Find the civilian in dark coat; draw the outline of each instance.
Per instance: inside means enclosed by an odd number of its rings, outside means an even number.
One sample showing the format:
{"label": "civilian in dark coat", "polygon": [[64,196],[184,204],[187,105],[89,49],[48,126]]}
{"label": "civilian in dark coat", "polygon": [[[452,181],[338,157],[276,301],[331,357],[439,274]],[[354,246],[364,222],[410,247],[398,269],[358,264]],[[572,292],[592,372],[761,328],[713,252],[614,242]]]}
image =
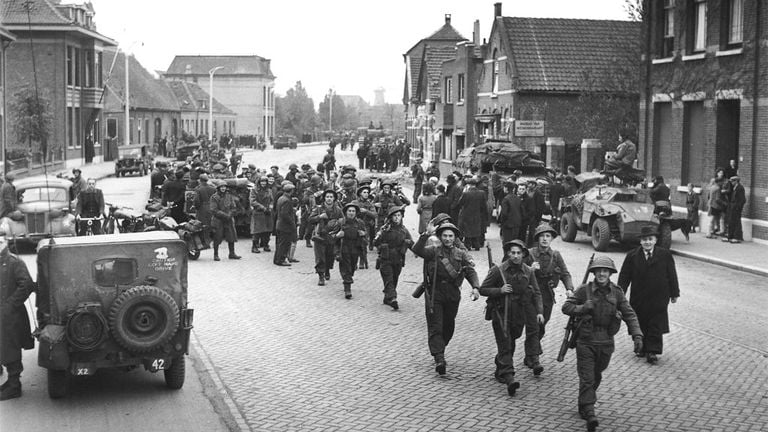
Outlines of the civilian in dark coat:
{"label": "civilian in dark coat", "polygon": [[501,202],[501,208],[499,214],[498,221],[501,229],[502,245],[508,242],[518,238],[522,224],[522,204],[520,199],[517,194],[517,185],[513,183],[505,183],[504,189],[507,193]]}
{"label": "civilian in dark coat", "polygon": [[636,313],[643,335],[644,354],[639,352],[638,356],[646,355],[648,362],[652,364],[657,362],[657,355],[662,354],[663,342],[663,334],[669,332],[668,307],[669,302],[675,303],[680,294],[678,281],[674,259],[669,251],[656,245],[658,235],[656,229],[651,227],[643,227],[640,236],[641,246],[630,251],[626,256],[619,275],[618,284],[625,293],[631,285],[630,304]]}
{"label": "civilian in dark coat", "polygon": [[662,176],[657,176],[654,180],[653,186],[650,191],[649,194],[651,200],[654,204],[655,208],[654,212],[660,214],[671,214],[670,191],[669,187],[665,184]]}
{"label": "civilian in dark coat", "polygon": [[34,290],[34,284],[23,261],[9,252],[7,243],[3,235],[0,239],[0,364],[8,371],[8,380],[3,385],[0,400],[4,400],[21,397],[21,389],[20,376],[23,369],[21,349],[33,349],[34,341],[31,335],[31,328],[26,308],[24,303]]}
{"label": "civilian in dark coat", "polygon": [[468,248],[475,248],[476,251],[482,246],[481,241],[484,235],[489,219],[486,197],[485,193],[476,187],[477,181],[473,178],[466,181],[470,188],[461,195],[458,205],[459,209],[458,227],[464,234],[464,242]]}
{"label": "civilian in dark coat", "polygon": [[744,188],[740,183],[740,179],[737,175],[730,178],[731,188],[731,192],[729,198],[727,209],[727,237],[722,239],[734,243],[739,243],[743,240],[743,236],[741,220],[741,215],[746,201]]}
{"label": "civilian in dark coat", "polygon": [[533,223],[536,216],[536,203],[532,197],[527,192],[527,184],[518,184],[518,196],[521,200],[522,218],[522,224],[518,238],[523,241],[528,245],[527,239],[528,239],[529,230],[532,232],[538,224]]}
{"label": "civilian in dark coat", "polygon": [[448,213],[454,221],[458,220],[459,208],[459,201],[461,197],[462,193],[462,187],[455,177],[453,175],[449,175],[446,180],[447,182],[446,192],[446,196],[450,202],[451,207],[451,211]]}
{"label": "civilian in dark coat", "polygon": [[433,216],[443,213],[450,216],[451,204],[449,199],[446,195],[446,189],[444,185],[437,185],[436,188],[437,197],[432,205],[432,212]]}
{"label": "civilian in dark coat", "polygon": [[560,218],[559,205],[559,201],[561,197],[565,196],[566,190],[563,184],[563,175],[558,175],[556,179],[554,184],[550,187],[549,194],[549,202],[551,209],[553,218]]}
{"label": "civilian in dark coat", "polygon": [[291,244],[297,240],[297,232],[296,213],[291,195],[295,187],[292,183],[287,183],[282,186],[283,194],[276,200],[276,222],[275,226],[276,232],[276,245],[273,263],[280,266],[290,266],[291,264],[287,261],[291,248]]}

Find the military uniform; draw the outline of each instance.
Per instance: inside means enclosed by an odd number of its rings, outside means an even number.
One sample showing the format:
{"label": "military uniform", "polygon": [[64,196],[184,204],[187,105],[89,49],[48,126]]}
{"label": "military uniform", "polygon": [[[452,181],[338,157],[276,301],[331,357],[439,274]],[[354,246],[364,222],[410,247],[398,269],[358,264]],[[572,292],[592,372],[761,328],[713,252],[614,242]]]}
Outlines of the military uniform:
{"label": "military uniform", "polygon": [[474,289],[480,285],[472,257],[467,251],[456,246],[447,247],[441,243],[437,245],[427,245],[430,235],[424,232],[413,247],[413,253],[425,260],[428,287],[425,298],[425,306],[428,335],[428,345],[431,354],[435,357],[435,361],[439,368],[442,361],[442,370],[437,370],[441,374],[445,373],[445,363],[444,352],[454,333],[455,327],[455,321],[461,298],[461,287],[465,278]]}
{"label": "military uniform", "polygon": [[[309,217],[309,223],[314,225],[312,240],[314,244],[315,270],[319,277],[318,285],[324,285],[325,279],[330,279],[330,271],[333,267],[334,255],[334,241],[330,234],[338,220],[344,217],[341,206],[335,201],[329,207],[325,204],[317,206],[313,209]],[[327,218],[321,218],[323,214]],[[327,190],[324,195],[330,192]]]}
{"label": "military uniform", "polygon": [[[514,364],[515,340],[521,336],[524,328],[526,329],[525,349],[526,357],[536,355],[541,351],[538,336],[537,315],[543,314],[542,297],[532,269],[523,263],[516,265],[508,260],[497,266],[492,267],[479,289],[481,295],[488,297],[486,311],[486,320],[492,321],[498,352],[495,359],[496,368],[495,377],[501,382],[510,383],[515,373]],[[503,294],[501,289],[504,284],[511,284],[513,291],[509,294]],[[505,320],[505,302],[508,315]],[[507,328],[503,327],[506,319]]]}
{"label": "military uniform", "polygon": [[550,318],[554,303],[554,289],[561,280],[565,286],[566,290],[573,291],[572,278],[560,253],[550,247],[544,249],[538,246],[529,249],[529,255],[524,262],[529,266],[534,262],[539,262],[540,269],[534,271],[536,280],[541,292],[543,306],[544,324],[539,326],[538,338],[541,339],[545,336],[545,327]]}
{"label": "military uniform", "polygon": [[[339,268],[344,288],[346,298],[351,299],[351,286],[354,282],[353,278],[358,261],[366,246],[367,232],[365,222],[357,217],[349,219],[345,216],[337,221],[331,233],[331,237],[336,237],[337,233],[344,232],[343,237],[338,240],[339,244]],[[357,202],[353,202],[344,207],[353,206],[359,210],[359,206]]]}
{"label": "military uniform", "polygon": [[384,286],[383,290],[384,296],[384,303],[398,309],[396,289],[400,274],[405,262],[405,255],[407,250],[413,245],[413,241],[410,232],[404,227],[402,223],[394,225],[389,222],[391,216],[397,211],[402,211],[402,209],[390,209],[387,216],[388,223],[381,226],[373,242],[378,249],[379,254],[377,264]]}
{"label": "military uniform", "polygon": [[295,241],[297,237],[296,214],[291,194],[294,188],[292,184],[283,186],[283,191],[276,202],[275,209],[276,221],[275,225],[276,237],[276,244],[273,262],[276,265],[291,265],[286,262],[290,252],[291,243]]}
{"label": "military uniform", "polygon": [[[573,296],[567,299],[562,308],[563,313],[570,316],[581,317],[581,322],[578,332],[576,349],[579,386],[578,406],[580,415],[587,420],[588,429],[593,431],[598,424],[594,411],[596,392],[602,380],[602,372],[608,367],[614,348],[614,337],[618,332],[623,318],[635,342],[635,351],[642,348],[642,333],[635,313],[625,296],[621,288],[608,280],[603,286],[594,280],[578,287]],[[616,273],[613,261],[606,257],[595,257],[589,271],[604,268]]]}
{"label": "military uniform", "polygon": [[240,257],[235,254],[234,244],[237,240],[234,221],[234,215],[237,208],[237,204],[232,194],[228,193],[223,193],[219,190],[210,198],[210,207],[212,214],[212,218],[211,225],[213,233],[214,247],[214,260],[218,260],[218,246],[223,240],[228,243],[230,259],[239,259]]}

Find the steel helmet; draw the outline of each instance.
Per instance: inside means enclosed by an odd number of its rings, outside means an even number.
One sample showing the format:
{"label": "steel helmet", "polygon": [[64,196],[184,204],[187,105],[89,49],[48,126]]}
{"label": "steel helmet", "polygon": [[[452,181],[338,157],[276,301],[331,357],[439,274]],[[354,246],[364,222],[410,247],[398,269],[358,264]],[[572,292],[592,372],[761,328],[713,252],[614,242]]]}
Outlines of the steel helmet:
{"label": "steel helmet", "polygon": [[453,224],[449,222],[445,222],[437,228],[435,232],[438,238],[439,237],[440,237],[443,231],[448,230],[452,230],[454,233],[456,237],[462,237],[462,234],[460,230]]}
{"label": "steel helmet", "polygon": [[404,217],[404,208],[401,206],[391,205],[393,206],[390,206],[387,212],[387,218],[391,218],[394,214],[398,213],[402,213]]}
{"label": "steel helmet", "polygon": [[517,246],[521,248],[524,256],[527,256],[529,253],[528,249],[523,241],[518,239],[516,239],[507,242],[503,244],[503,250],[505,254],[509,252],[509,251],[513,246]]}
{"label": "steel helmet", "polygon": [[543,233],[547,232],[551,233],[552,237],[557,237],[557,232],[550,224],[546,223],[541,223],[535,230],[534,234],[533,236],[534,240],[538,240],[538,236]]}
{"label": "steel helmet", "polygon": [[608,269],[612,273],[616,273],[617,271],[614,263],[612,259],[607,256],[603,255],[596,255],[593,260],[588,270],[592,272],[597,269],[602,269],[600,268]]}

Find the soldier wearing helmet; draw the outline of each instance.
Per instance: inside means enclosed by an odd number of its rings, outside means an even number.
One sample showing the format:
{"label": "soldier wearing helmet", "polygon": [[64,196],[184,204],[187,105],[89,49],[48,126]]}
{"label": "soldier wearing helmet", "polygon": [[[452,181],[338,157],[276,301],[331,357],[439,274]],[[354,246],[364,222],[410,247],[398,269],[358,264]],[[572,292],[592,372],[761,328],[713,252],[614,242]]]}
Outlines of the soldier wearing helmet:
{"label": "soldier wearing helmet", "polygon": [[309,217],[313,209],[318,205],[322,203],[323,187],[323,180],[321,176],[314,174],[309,178],[309,185],[302,191],[300,201],[300,215],[299,238],[306,240],[306,247],[311,248],[313,247],[311,242],[312,232],[309,222]]}
{"label": "soldier wearing helmet", "polygon": [[577,368],[579,379],[578,412],[587,423],[588,430],[594,431],[599,423],[594,410],[596,399],[596,391],[602,380],[602,372],[608,367],[614,348],[614,337],[618,332],[623,318],[634,341],[635,352],[643,352],[642,333],[635,312],[620,287],[610,281],[610,276],[617,271],[613,261],[605,255],[596,255],[592,260],[588,270],[594,274],[593,280],[578,287],[572,296],[567,299],[562,308],[564,314],[580,318],[580,324],[576,340]]}
{"label": "soldier wearing helmet", "polygon": [[323,200],[322,204],[315,206],[312,211],[309,217],[309,224],[313,227],[312,232],[312,239],[314,248],[315,264],[315,270],[318,275],[318,286],[325,286],[325,280],[330,279],[330,271],[333,267],[334,257],[335,252],[334,248],[335,242],[330,234],[339,220],[344,217],[343,209],[338,202],[338,193],[332,189],[328,189],[323,192]]}
{"label": "soldier wearing helmet", "polygon": [[398,311],[399,307],[397,300],[397,286],[400,274],[405,262],[406,251],[414,245],[410,232],[403,226],[404,208],[393,204],[386,213],[386,221],[378,231],[372,243],[378,248],[378,256],[376,268],[380,270],[380,274],[384,285],[384,298],[383,303]]}
{"label": "soldier wearing helmet", "polygon": [[237,204],[234,196],[228,192],[228,185],[225,180],[218,179],[215,184],[216,188],[216,192],[210,197],[210,210],[212,215],[211,224],[213,235],[214,261],[221,261],[218,254],[220,242],[225,241],[228,243],[229,252],[228,259],[237,260],[242,258],[235,253],[235,244],[237,237],[235,226],[234,215],[237,209]]}
{"label": "soldier wearing helmet", "polygon": [[498,350],[495,360],[496,367],[495,376],[498,381],[507,385],[507,393],[513,397],[520,385],[515,379],[514,356],[517,340],[522,334],[524,327],[526,331],[525,348],[526,357],[536,355],[540,350],[538,336],[538,326],[544,322],[541,294],[532,269],[523,262],[529,253],[524,242],[516,239],[503,244],[504,259],[500,264],[491,268],[479,289],[480,294],[488,297],[485,318],[492,322]]}
{"label": "soldier wearing helmet", "polygon": [[[471,297],[473,301],[479,299],[479,282],[472,257],[465,249],[457,247],[457,241],[461,236],[460,230],[450,222],[444,222],[439,226],[430,222],[412,249],[414,253],[425,260],[426,286],[425,304],[427,323],[429,349],[434,358],[436,372],[441,375],[446,374],[445,349],[454,335],[455,321],[461,298],[461,287],[465,279],[472,285]],[[436,235],[440,241],[440,245],[428,245],[427,242],[432,235]]]}
{"label": "soldier wearing helmet", "polygon": [[367,232],[366,240],[367,244],[367,249],[364,247],[360,255],[359,269],[368,269],[369,266],[367,256],[367,252],[373,249],[372,241],[376,233],[375,227],[377,214],[371,195],[370,184],[365,184],[357,188],[357,199],[356,201],[360,208],[358,216],[365,224]]}
{"label": "soldier wearing helmet", "polygon": [[273,260],[273,264],[280,266],[291,266],[289,260],[292,244],[297,240],[297,229],[295,209],[292,194],[295,188],[293,184],[289,182],[282,186],[282,193],[276,201],[274,214],[276,215],[275,225],[276,237],[276,245]]}
{"label": "soldier wearing helmet", "polygon": [[405,204],[402,200],[400,195],[395,193],[393,189],[395,186],[391,180],[385,180],[380,183],[380,191],[376,197],[373,205],[378,209],[377,227],[382,227],[386,222],[388,209],[393,206],[401,207]]}
{"label": "soldier wearing helmet", "polygon": [[352,299],[351,287],[356,267],[361,253],[365,253],[365,249],[368,235],[365,223],[359,216],[361,209],[357,200],[346,204],[343,209],[344,217],[338,220],[331,232],[330,236],[338,242],[339,258],[339,268],[344,289],[344,294],[346,299]]}
{"label": "soldier wearing helmet", "polygon": [[[561,280],[565,286],[567,295],[572,295],[574,289],[569,271],[559,251],[552,249],[551,243],[558,234],[548,223],[541,223],[536,229],[533,235],[535,246],[529,249],[529,254],[524,261],[534,272],[542,297],[544,321],[539,327],[538,337],[539,341],[545,336],[545,327],[551,316],[552,309],[555,302],[554,295],[554,289]],[[545,369],[540,364],[538,356],[542,354],[540,350],[538,355],[525,356],[524,364],[533,370],[534,375],[538,375]]]}

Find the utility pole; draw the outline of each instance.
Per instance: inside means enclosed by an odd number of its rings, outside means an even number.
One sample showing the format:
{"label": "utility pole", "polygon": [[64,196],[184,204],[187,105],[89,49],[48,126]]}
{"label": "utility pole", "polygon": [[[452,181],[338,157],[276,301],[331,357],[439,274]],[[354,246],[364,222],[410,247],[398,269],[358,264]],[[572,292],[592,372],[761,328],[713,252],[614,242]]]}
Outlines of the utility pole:
{"label": "utility pole", "polygon": [[329,131],[333,132],[332,131],[332,117],[333,97],[333,88],[329,89]]}
{"label": "utility pole", "polygon": [[222,66],[216,66],[209,71],[209,117],[208,132],[209,146],[213,141],[212,137],[213,131],[213,114],[212,110],[213,96],[213,77],[216,71],[225,68]]}

